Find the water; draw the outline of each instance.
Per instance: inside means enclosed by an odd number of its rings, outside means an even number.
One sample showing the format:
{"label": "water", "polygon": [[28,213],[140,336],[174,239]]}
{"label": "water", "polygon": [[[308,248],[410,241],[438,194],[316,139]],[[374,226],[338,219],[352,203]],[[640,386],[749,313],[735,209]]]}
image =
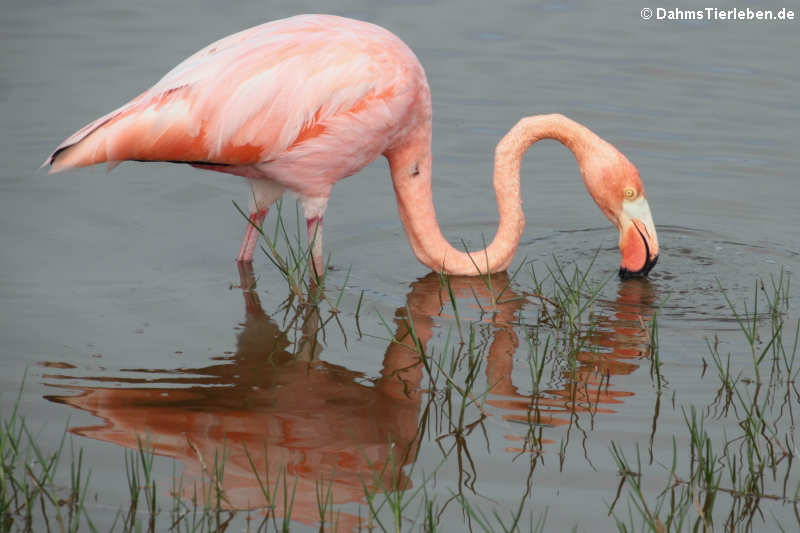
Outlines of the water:
{"label": "water", "polygon": [[[574,418],[559,399],[571,389],[555,365],[546,379],[543,462],[533,473],[531,512],[548,510],[548,528],[614,529],[613,520],[602,521],[620,478],[608,450],[610,439],[666,452],[685,427],[680,405],[706,405],[714,395],[701,372],[710,360],[705,340],[718,335],[734,353],[744,353],[737,327],[719,293],[718,281],[738,303],[752,296],[754,280],[800,269],[800,214],[797,189],[798,23],[672,23],[640,20],[641,6],[619,1],[599,8],[585,3],[523,2],[500,7],[484,2],[347,2],[328,5],[248,2],[221,11],[216,3],[11,2],[3,9],[0,97],[2,167],[0,178],[0,338],[5,349],[0,365],[0,402],[6,414],[28,369],[21,407],[43,440],[56,439],[67,424],[92,456],[93,482],[111,503],[127,490],[119,484],[122,446],[132,446],[131,428],[150,431],[164,456],[175,457],[191,479],[200,469],[190,442],[207,452],[228,432],[242,432],[251,444],[266,440],[310,480],[318,465],[335,457],[351,466],[341,486],[353,488],[359,473],[369,472],[357,450],[366,447],[379,464],[392,464],[417,487],[438,465],[436,485],[443,499],[460,488],[483,504],[511,510],[523,496],[533,454],[524,450],[526,405],[532,392],[525,327],[510,324],[535,324],[540,305],[533,298],[507,308],[493,326],[471,304],[471,289],[461,288],[462,321],[475,320],[487,351],[477,390],[498,382],[486,407],[488,418],[467,440],[471,468],[457,468],[464,449],[442,455],[454,445],[445,421],[431,422],[424,436],[414,436],[428,397],[424,376],[408,377],[424,392],[399,396],[382,378],[408,355],[393,353],[380,314],[396,335],[398,308],[421,305],[414,316],[427,324],[430,347],[442,347],[456,324],[451,308],[440,309],[425,268],[412,256],[397,216],[387,165],[381,160],[336,187],[327,210],[325,248],[333,254],[333,284],[341,285],[352,268],[343,299],[342,328],[328,324],[323,335],[305,315],[289,326],[279,311],[287,287],[265,259],[255,261],[259,301],[243,298],[234,259],[245,224],[229,202],[246,202],[247,189],[239,178],[172,165],[123,164],[108,175],[102,167],[51,176],[36,167],[65,136],[144,90],[181,59],[215,39],[248,26],[302,12],[323,11],[372,21],[391,29],[416,51],[428,74],[434,102],[434,189],[438,216],[447,237],[476,247],[495,233],[496,213],[490,181],[494,144],[520,116],[558,111],[591,127],[627,155],[641,170],[663,250],[648,284],[608,281],[596,309],[604,330],[595,341],[610,355],[581,361],[586,391],[603,390],[603,398]],[[570,152],[552,142],[541,142],[525,157],[523,187],[528,225],[515,265],[525,257],[539,270],[558,260],[585,265],[599,248],[593,275],[600,280],[612,275],[618,266],[617,235],[584,191]],[[648,347],[635,325],[663,301],[660,354],[668,393],[657,396],[643,353]],[[345,513],[358,514],[358,497],[343,488],[336,495]],[[277,371],[259,367],[269,349],[283,355]],[[252,479],[238,485],[237,503],[252,497]],[[363,290],[365,306],[356,331],[355,308]],[[531,283],[523,276],[513,289],[521,294]],[[401,443],[393,452],[386,445],[389,432]],[[566,441],[566,461],[559,463],[559,445]],[[412,452],[420,453],[415,467],[405,463]]]}

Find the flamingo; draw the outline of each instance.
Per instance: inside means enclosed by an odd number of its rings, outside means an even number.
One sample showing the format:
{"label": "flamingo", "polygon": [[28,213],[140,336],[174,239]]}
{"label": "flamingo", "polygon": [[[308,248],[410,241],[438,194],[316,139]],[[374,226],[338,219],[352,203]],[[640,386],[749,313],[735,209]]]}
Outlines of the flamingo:
{"label": "flamingo", "polygon": [[121,107],[83,127],[60,144],[44,163],[53,172],[106,162],[110,169],[125,160],[171,162],[246,177],[252,189],[248,225],[236,260],[250,263],[258,240],[258,229],[271,205],[287,190],[296,194],[306,220],[313,267],[321,273],[323,218],[333,184],[357,172],[382,154],[388,159],[399,215],[416,259],[432,270],[455,275],[475,275],[505,271],[517,250],[525,224],[520,191],[521,158],[527,149],[540,138],[556,139],[573,152],[589,195],[620,232],[619,245],[622,257],[619,273],[621,278],[646,276],[658,259],[658,239],[642,182],[636,167],[617,149],[584,126],[560,114],[524,117],[502,138],[495,150],[494,183],[500,223],[495,237],[485,250],[466,254],[454,248],[444,239],[437,221],[432,198],[431,97],[424,69],[411,49],[390,31],[370,23],[330,15],[300,15],[250,28],[218,40],[181,62],[149,89]]}

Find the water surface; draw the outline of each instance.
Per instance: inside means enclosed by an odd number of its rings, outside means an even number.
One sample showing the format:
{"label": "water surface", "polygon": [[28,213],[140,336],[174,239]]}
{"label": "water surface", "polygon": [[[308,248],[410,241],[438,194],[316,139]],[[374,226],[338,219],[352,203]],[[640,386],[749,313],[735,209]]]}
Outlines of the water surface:
{"label": "water surface", "polygon": [[[602,7],[578,2],[528,2],[508,4],[436,2],[241,3],[222,11],[215,2],[10,2],[1,18],[0,97],[2,168],[0,172],[0,336],[0,404],[8,412],[27,368],[22,408],[44,439],[56,439],[67,425],[92,456],[93,480],[111,505],[125,496],[120,485],[121,448],[135,445],[132,429],[150,432],[157,453],[176,459],[188,478],[199,475],[198,449],[208,453],[231,433],[247,443],[267,442],[276,450],[267,468],[290,465],[311,491],[314,477],[334,463],[341,465],[335,501],[350,516],[359,516],[359,480],[380,471],[389,481],[419,487],[433,470],[442,499],[463,490],[481,504],[511,510],[527,493],[530,513],[548,512],[548,529],[614,530],[613,519],[602,522],[620,479],[608,449],[611,439],[669,455],[673,436],[686,431],[681,406],[709,404],[715,394],[702,372],[709,360],[706,340],[717,334],[735,355],[745,353],[718,284],[738,303],[752,296],[755,280],[800,269],[796,123],[800,121],[797,23],[671,23],[640,20],[640,6],[618,1]],[[492,321],[470,302],[481,285],[460,287],[461,321],[474,321],[485,356],[476,388],[491,391],[482,423],[457,450],[445,419],[425,419],[426,406],[437,400],[423,374],[397,376],[409,356],[386,339],[402,331],[406,305],[423,329],[430,349],[442,349],[457,325],[451,307],[439,305],[439,287],[412,255],[399,222],[386,163],[381,160],[336,187],[327,210],[325,248],[333,254],[332,284],[344,287],[342,326],[319,328],[314,316],[287,317],[280,312],[287,286],[264,257],[254,263],[257,293],[242,292],[234,258],[245,225],[230,201],[246,202],[248,190],[239,178],[172,165],[125,164],[107,174],[102,167],[51,176],[36,168],[53,148],[75,130],[138,94],[184,57],[216,38],[267,20],[317,10],[373,21],[394,31],[415,50],[427,71],[434,101],[434,187],[437,212],[447,238],[476,247],[493,236],[497,215],[490,183],[494,144],[520,116],[558,111],[589,126],[624,152],[641,170],[663,251],[649,282],[620,283],[613,275],[618,266],[617,235],[584,191],[571,153],[553,142],[543,142],[525,156],[523,191],[528,226],[514,267],[527,260],[542,273],[553,260],[586,265],[597,252],[593,278],[608,279],[594,313],[601,326],[591,341],[605,356],[585,354],[570,378],[552,361],[543,391],[531,390],[529,342],[541,305],[531,296],[507,305]],[[667,394],[656,395],[641,326],[662,303],[660,353]],[[241,453],[231,461],[231,505],[253,501],[253,483]],[[536,453],[526,447],[528,418],[535,403],[542,446]],[[296,522],[313,528],[312,500],[304,500]],[[512,290],[522,297],[530,287],[526,266]],[[355,310],[363,290],[364,305],[356,331]],[[779,519],[792,511],[776,507]]]}

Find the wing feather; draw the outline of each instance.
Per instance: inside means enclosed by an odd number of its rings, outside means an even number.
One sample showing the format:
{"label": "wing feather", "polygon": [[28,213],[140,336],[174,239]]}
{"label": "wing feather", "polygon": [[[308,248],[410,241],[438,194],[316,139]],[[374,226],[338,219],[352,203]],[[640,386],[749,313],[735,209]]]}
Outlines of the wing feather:
{"label": "wing feather", "polygon": [[120,108],[89,124],[65,140],[44,163],[52,165],[51,172],[108,161],[134,160],[206,162],[220,164],[243,165],[267,161],[304,139],[324,131],[326,123],[343,113],[356,113],[371,105],[385,105],[381,100],[403,92],[402,62],[391,54],[402,42],[389,32],[371,24],[326,16],[299,16],[258,26],[221,39],[194,54],[175,67],[150,89]]}

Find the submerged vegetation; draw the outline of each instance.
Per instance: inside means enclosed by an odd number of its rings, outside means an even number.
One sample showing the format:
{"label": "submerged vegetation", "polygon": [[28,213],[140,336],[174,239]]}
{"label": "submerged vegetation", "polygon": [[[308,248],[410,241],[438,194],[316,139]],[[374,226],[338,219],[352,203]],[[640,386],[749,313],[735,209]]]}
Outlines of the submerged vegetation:
{"label": "submerged vegetation", "polygon": [[[103,417],[104,426],[66,429],[59,443],[43,442],[16,404],[0,426],[0,531],[339,531],[535,531],[564,530],[534,498],[539,472],[566,473],[570,462],[582,462],[582,476],[602,475],[607,517],[593,516],[591,525],[576,523],[578,531],[755,531],[766,528],[792,532],[800,526],[800,475],[794,463],[800,450],[797,428],[800,320],[791,316],[789,275],[785,271],[755,285],[751,303],[736,302],[721,284],[718,295],[737,331],[713,336],[694,361],[710,402],[683,403],[680,384],[672,376],[662,308],[666,297],[645,280],[621,282],[613,300],[602,299],[611,278],[598,279],[591,266],[566,265],[555,257],[545,268],[523,261],[516,272],[470,279],[431,274],[413,283],[405,303],[389,318],[372,306],[363,291],[352,294],[347,271],[337,290],[323,273],[310,272],[308,250],[279,217],[272,232],[263,232],[265,252],[286,282],[289,294],[274,313],[263,310],[250,269],[240,271],[246,318],[237,340],[237,351],[199,370],[139,370],[173,376],[158,380],[129,378],[108,385],[109,376],[76,378],[89,385],[70,386],[71,394],[46,398]],[[647,404],[649,398],[623,390],[619,380],[646,364],[653,404],[647,442],[595,432],[627,401]],[[373,379],[323,360],[331,326],[348,343],[346,331],[355,329],[360,340],[382,338],[386,347],[380,376]],[[95,482],[81,442],[66,431],[121,445],[120,466],[127,489],[124,502],[108,502]],[[513,481],[514,504],[485,493],[478,480],[487,476],[475,454],[477,447],[505,453],[521,475]],[[669,410],[686,425],[683,433],[663,436],[658,421]],[[52,386],[74,377],[63,373],[43,376]],[[168,421],[140,426],[130,412],[145,413],[142,419]]]}

